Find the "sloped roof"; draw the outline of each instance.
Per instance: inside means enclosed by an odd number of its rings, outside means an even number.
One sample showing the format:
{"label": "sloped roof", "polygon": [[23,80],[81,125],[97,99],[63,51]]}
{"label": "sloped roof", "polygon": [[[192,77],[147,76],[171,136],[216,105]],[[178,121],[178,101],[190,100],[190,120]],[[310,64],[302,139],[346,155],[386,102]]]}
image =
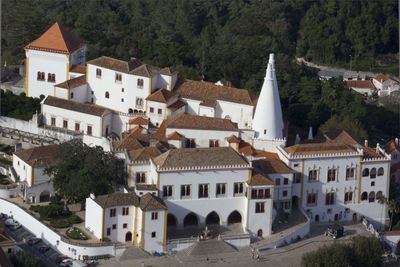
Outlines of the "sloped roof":
{"label": "sloped roof", "polygon": [[137,118],[130,119],[128,123],[130,124],[141,125],[149,125],[149,120],[142,117],[135,117]]}
{"label": "sloped roof", "polygon": [[267,185],[269,186],[274,185],[274,183],[272,179],[265,175],[263,175],[259,173],[253,175],[247,182],[248,185],[253,186],[263,186]]}
{"label": "sloped roof", "polygon": [[164,120],[160,126],[159,130],[160,134],[168,128],[179,129],[188,129],[209,130],[232,131],[238,131],[238,125],[227,119],[193,115],[183,113],[168,118],[168,119]]}
{"label": "sloped roof", "polygon": [[177,73],[175,69],[172,67],[164,67],[166,68],[163,68],[160,70],[160,74],[165,75],[171,76]]}
{"label": "sloped roof", "polygon": [[346,144],[333,141],[326,141],[328,142],[321,143],[299,144],[284,148],[284,150],[288,153],[295,155],[300,155],[319,154],[323,154],[341,152],[355,152],[356,150],[352,147],[351,146]]}
{"label": "sloped roof", "polygon": [[73,111],[92,115],[97,116],[102,116],[105,112],[109,111],[109,110],[103,107],[93,104],[76,102],[54,97],[49,95],[50,96],[47,96],[43,103],[43,104],[56,107]]}
{"label": "sloped roof", "polygon": [[380,82],[383,82],[387,80],[388,78],[389,80],[389,77],[383,74],[379,74],[375,76],[374,79]]}
{"label": "sloped roof", "polygon": [[247,105],[254,106],[248,91],[244,89],[239,89],[230,87],[215,85],[214,83],[202,81],[185,80],[179,82],[176,86],[175,92],[181,96],[181,97],[199,100],[206,103],[214,103],[218,100],[237,103]]}
{"label": "sloped roof", "polygon": [[260,160],[256,160],[252,161],[253,168],[256,173],[268,174],[281,173],[292,173],[293,171],[284,163],[280,160],[278,159],[258,159]]}
{"label": "sloped roof", "polygon": [[140,208],[144,211],[159,210],[163,209],[166,210],[167,208],[166,204],[163,201],[163,200],[156,196],[150,193],[148,193],[146,194],[140,198]]}
{"label": "sloped roof", "polygon": [[157,188],[155,184],[136,184],[135,187],[136,190],[143,191],[157,191]]}
{"label": "sloped roof", "polygon": [[203,167],[207,167],[211,166],[215,167],[231,165],[250,165],[247,161],[233,149],[229,147],[218,147],[216,148],[193,148],[171,149],[157,157],[153,159],[156,165],[161,168],[166,168]]}
{"label": "sloped roof", "polygon": [[350,88],[364,88],[373,89],[374,87],[374,86],[370,80],[348,80],[346,81],[345,82],[347,87]]}
{"label": "sloped roof", "polygon": [[247,155],[253,155],[255,153],[255,149],[248,143],[242,140],[241,140],[239,144],[239,153]]}
{"label": "sloped roof", "polygon": [[86,66],[78,65],[72,65],[70,69],[70,72],[77,73],[86,74]]}
{"label": "sloped roof", "polygon": [[391,153],[395,150],[400,150],[400,145],[395,142],[395,140],[391,140],[385,144],[385,149],[387,153]]}
{"label": "sloped roof", "polygon": [[171,110],[171,111],[175,111],[181,108],[187,104],[181,100],[178,99],[178,100],[168,106],[167,108]]}
{"label": "sloped roof", "polygon": [[132,192],[128,193],[123,193],[117,192],[119,193],[115,193],[104,195],[96,196],[94,200],[97,204],[99,204],[102,208],[106,208],[125,205],[126,206],[132,205],[135,206],[139,206],[139,198],[136,194]]}
{"label": "sloped roof", "polygon": [[87,83],[86,80],[86,75],[83,75],[78,77],[70,79],[56,85],[54,86],[57,87],[67,89],[72,89],[83,85]]}
{"label": "sloped roof", "polygon": [[234,135],[229,135],[231,136],[227,137],[227,141],[230,143],[240,143],[241,139]]}
{"label": "sloped roof", "polygon": [[136,150],[131,150],[128,152],[128,156],[131,161],[144,161],[149,160],[149,159],[160,155],[161,153],[161,151],[156,147],[143,147],[145,148],[134,149]]}
{"label": "sloped roof", "polygon": [[29,149],[25,149],[21,150],[18,152],[14,153],[14,154],[26,163],[31,166],[34,167],[38,165],[42,166],[50,164],[54,162],[54,158],[53,156],[55,151],[59,145],[48,145],[46,146],[42,146]]}
{"label": "sloped roof", "polygon": [[176,96],[176,94],[175,93],[165,89],[160,89],[154,92],[146,98],[146,100],[163,103],[167,103],[169,99],[170,99]]}
{"label": "sloped roof", "polygon": [[165,151],[169,146],[165,137],[161,136],[157,133],[148,133],[144,134],[140,133],[132,133],[132,132],[127,135],[124,136],[122,140],[113,142],[112,144],[114,150],[132,150],[141,148],[149,146],[153,143],[153,145],[162,151]]}
{"label": "sloped roof", "polygon": [[131,71],[130,70],[130,74],[136,75],[139,76],[148,77],[152,77],[157,73],[159,72],[159,68],[157,67],[146,64],[144,64],[140,66]]}
{"label": "sloped roof", "polygon": [[185,137],[181,134],[176,131],[172,132],[171,134],[167,135],[167,139],[170,140],[183,140]]}
{"label": "sloped roof", "polygon": [[87,64],[89,64],[109,69],[114,70],[119,72],[128,73],[136,68],[141,67],[142,63],[139,59],[133,58],[131,60],[127,61],[120,60],[105,56],[101,56],[101,57],[88,61]]}
{"label": "sloped roof", "polygon": [[336,141],[340,141],[346,144],[355,145],[362,145],[363,143],[359,138],[351,133],[344,130],[343,130],[333,139]]}
{"label": "sloped roof", "polygon": [[26,46],[25,48],[30,49],[66,54],[71,53],[78,49],[83,45],[83,41],[74,34],[65,28],[61,26],[56,22],[44,33],[38,38]]}

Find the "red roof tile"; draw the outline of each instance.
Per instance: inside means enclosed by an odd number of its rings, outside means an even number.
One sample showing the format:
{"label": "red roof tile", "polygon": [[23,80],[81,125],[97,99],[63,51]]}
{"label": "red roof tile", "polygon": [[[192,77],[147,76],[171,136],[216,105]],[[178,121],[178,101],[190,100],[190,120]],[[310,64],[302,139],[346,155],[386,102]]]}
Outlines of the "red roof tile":
{"label": "red roof tile", "polygon": [[379,74],[375,76],[374,79],[380,82],[383,82],[389,79],[389,77],[383,74]]}
{"label": "red roof tile", "polygon": [[349,80],[347,81],[345,81],[347,87],[350,88],[364,88],[373,89],[374,87],[370,80]]}
{"label": "red roof tile", "polygon": [[142,117],[137,117],[129,120],[129,124],[144,125],[149,125],[149,120]]}

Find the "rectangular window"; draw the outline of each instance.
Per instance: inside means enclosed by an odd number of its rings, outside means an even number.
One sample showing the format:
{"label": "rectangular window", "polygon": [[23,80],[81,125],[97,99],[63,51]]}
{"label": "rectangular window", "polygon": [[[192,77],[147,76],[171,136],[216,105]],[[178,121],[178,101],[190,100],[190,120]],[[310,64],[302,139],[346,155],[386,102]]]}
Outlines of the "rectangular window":
{"label": "rectangular window", "polygon": [[336,169],[329,169],[328,172],[327,177],[328,175],[327,180],[328,182],[335,181],[336,175]]}
{"label": "rectangular window", "polygon": [[156,232],[152,232],[151,235],[152,238],[155,238],[156,236]]}
{"label": "rectangular window", "polygon": [[282,195],[283,197],[287,197],[288,193],[287,190],[283,190],[285,191],[282,191]]}
{"label": "rectangular window", "polygon": [[270,191],[270,189],[268,188],[266,189],[264,189],[264,198],[271,198]]}
{"label": "rectangular window", "polygon": [[284,185],[288,185],[289,181],[289,179],[288,178],[284,178]]}
{"label": "rectangular window", "polygon": [[123,207],[122,210],[122,215],[125,216],[129,215],[129,207]]}
{"label": "rectangular window", "polygon": [[124,102],[124,98],[121,98],[121,102]]}
{"label": "rectangular window", "polygon": [[142,79],[138,79],[137,82],[137,87],[140,89],[142,89],[144,85],[144,80]]}
{"label": "rectangular window", "polygon": [[118,73],[116,73],[115,76],[115,81],[119,83],[121,83],[122,79],[122,74]]}
{"label": "rectangular window", "polygon": [[290,201],[286,201],[285,203],[284,201],[284,209],[290,209]]}
{"label": "rectangular window", "polygon": [[293,183],[297,183],[295,184],[300,183],[301,183],[301,173],[294,173],[293,178],[294,179]]}
{"label": "rectangular window", "polygon": [[191,139],[189,138],[187,139],[186,140],[186,147],[189,148],[195,148],[196,146],[196,144],[195,139]]}
{"label": "rectangular window", "polygon": [[124,223],[123,225],[123,229],[126,229],[127,227],[127,223]]}
{"label": "rectangular window", "polygon": [[75,131],[79,132],[80,130],[80,124],[79,123],[75,123]]}
{"label": "rectangular window", "polygon": [[201,198],[208,198],[208,184],[199,184],[199,188],[198,197]]}
{"label": "rectangular window", "polygon": [[169,186],[163,186],[163,197],[166,198],[172,198],[173,188],[173,186],[171,185],[167,185]]}
{"label": "rectangular window", "polygon": [[276,178],[275,181],[275,185],[279,186],[281,184],[280,179],[281,178]]}
{"label": "rectangular window", "polygon": [[151,220],[158,220],[158,212],[152,212],[151,215]]}
{"label": "rectangular window", "polygon": [[146,173],[144,172],[136,172],[136,183],[138,184],[142,183],[146,183]]}
{"label": "rectangular window", "polygon": [[53,117],[51,119],[51,126],[56,126],[56,119],[57,118]]}
{"label": "rectangular window", "polygon": [[216,197],[224,197],[226,194],[226,184],[224,183],[217,183],[216,186]]}
{"label": "rectangular window", "polygon": [[214,139],[210,139],[209,142],[209,147],[219,147],[219,140]]}
{"label": "rectangular window", "polygon": [[191,185],[181,185],[181,198],[190,198],[191,194]]}
{"label": "rectangular window", "polygon": [[254,199],[259,199],[270,198],[270,189],[268,188],[266,189],[252,189],[251,192],[251,198]]}
{"label": "rectangular window", "polygon": [[318,171],[316,170],[310,170],[309,173],[308,178],[309,182],[312,182],[317,181],[318,177]]}
{"label": "rectangular window", "polygon": [[113,209],[110,209],[109,217],[115,217],[116,215],[116,208],[111,208]]}
{"label": "rectangular window", "polygon": [[107,231],[106,235],[109,236],[111,235],[111,228],[107,228],[106,233]]}
{"label": "rectangular window", "polygon": [[335,193],[333,192],[329,193],[327,193],[326,196],[326,203],[324,204],[329,205],[334,205],[335,203]]}
{"label": "rectangular window", "polygon": [[307,205],[309,206],[313,206],[317,204],[317,193],[308,193],[307,196]]}
{"label": "rectangular window", "polygon": [[152,107],[150,107],[150,113],[154,113],[154,108]]}
{"label": "rectangular window", "polygon": [[92,135],[92,126],[89,126],[88,124],[87,129],[87,135]]}
{"label": "rectangular window", "polygon": [[355,168],[353,167],[349,167],[347,168],[346,169],[346,180],[354,179],[355,177]]}
{"label": "rectangular window", "polygon": [[353,192],[346,192],[344,196],[344,202],[345,204],[350,203],[352,202],[353,198]]}
{"label": "rectangular window", "polygon": [[256,202],[255,205],[256,203],[255,209],[255,213],[264,213],[265,211],[265,203],[263,202]]}
{"label": "rectangular window", "polygon": [[102,70],[98,68],[96,70],[96,76],[97,78],[101,78],[102,74]]}
{"label": "rectangular window", "polygon": [[63,128],[66,129],[68,128],[68,121],[67,120],[63,120]]}
{"label": "rectangular window", "polygon": [[114,224],[113,223],[112,228],[114,231],[117,227],[116,226],[118,225]]}
{"label": "rectangular window", "polygon": [[162,113],[162,109],[158,109],[158,114],[161,115]]}
{"label": "rectangular window", "polygon": [[238,182],[240,183],[234,183],[234,196],[243,195],[244,191],[244,183]]}
{"label": "rectangular window", "polygon": [[[137,97],[136,100],[135,104],[136,102],[136,108],[138,108],[142,109],[143,107],[143,102],[144,104],[143,98]],[[154,113],[154,108],[153,111]]]}

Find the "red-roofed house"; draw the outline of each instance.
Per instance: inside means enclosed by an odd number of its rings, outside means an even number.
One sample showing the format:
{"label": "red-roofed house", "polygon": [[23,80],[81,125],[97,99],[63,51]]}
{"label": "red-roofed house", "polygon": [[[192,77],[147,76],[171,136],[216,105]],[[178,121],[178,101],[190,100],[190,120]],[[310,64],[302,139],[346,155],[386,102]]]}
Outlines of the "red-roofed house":
{"label": "red-roofed house", "polygon": [[368,80],[347,80],[346,82],[345,80],[346,85],[348,88],[353,90],[366,96],[371,96],[374,89],[374,85]]}
{"label": "red-roofed house", "polygon": [[393,91],[397,91],[400,90],[400,84],[396,81],[391,79],[387,76],[382,74],[377,74],[373,79],[373,83],[377,89],[378,91],[379,96],[381,96],[390,95]]}
{"label": "red-roofed house", "polygon": [[60,25],[56,22],[43,34],[38,38],[30,43],[25,47],[26,55],[26,95],[32,97],[37,97],[50,95],[54,96],[54,85],[58,84],[70,79],[70,66],[84,65],[86,60],[85,56],[86,52],[86,46],[82,40],[77,37],[71,32]]}

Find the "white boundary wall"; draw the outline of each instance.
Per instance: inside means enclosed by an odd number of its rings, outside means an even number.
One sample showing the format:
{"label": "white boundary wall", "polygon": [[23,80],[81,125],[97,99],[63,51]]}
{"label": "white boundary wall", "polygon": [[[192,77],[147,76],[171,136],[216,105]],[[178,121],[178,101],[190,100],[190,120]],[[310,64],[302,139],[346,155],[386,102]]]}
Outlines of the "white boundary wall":
{"label": "white boundary wall", "polygon": [[94,246],[94,244],[89,244],[92,246],[85,246],[69,244],[65,240],[61,240],[61,236],[57,233],[48,227],[17,205],[8,201],[4,199],[0,198],[0,212],[12,217],[23,225],[27,229],[31,232],[37,237],[41,238],[47,242],[50,246],[62,253],[72,258],[76,259],[85,255],[89,256],[106,255],[116,256],[121,254],[126,248],[116,248],[114,244],[101,246]]}

